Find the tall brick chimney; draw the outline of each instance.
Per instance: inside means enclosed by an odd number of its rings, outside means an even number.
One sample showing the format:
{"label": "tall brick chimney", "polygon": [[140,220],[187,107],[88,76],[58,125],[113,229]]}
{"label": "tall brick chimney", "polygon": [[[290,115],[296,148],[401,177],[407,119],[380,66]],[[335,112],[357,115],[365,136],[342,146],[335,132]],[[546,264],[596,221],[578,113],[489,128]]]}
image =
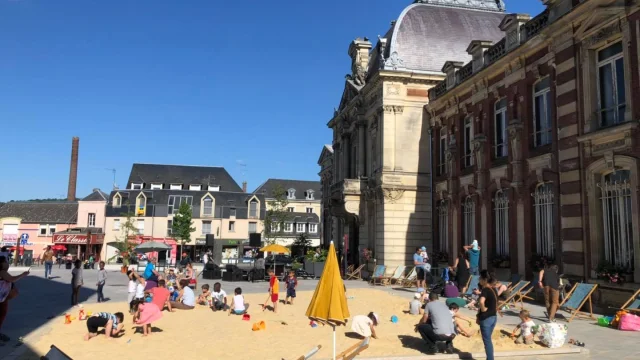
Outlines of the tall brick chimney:
{"label": "tall brick chimney", "polygon": [[70,170],[68,187],[68,191],[67,200],[70,201],[75,201],[76,199],[77,172],[78,163],[79,137],[72,137],[72,150],[71,155]]}
{"label": "tall brick chimney", "polygon": [[242,186],[242,190],[245,194],[247,191],[247,182],[245,181],[243,181]]}

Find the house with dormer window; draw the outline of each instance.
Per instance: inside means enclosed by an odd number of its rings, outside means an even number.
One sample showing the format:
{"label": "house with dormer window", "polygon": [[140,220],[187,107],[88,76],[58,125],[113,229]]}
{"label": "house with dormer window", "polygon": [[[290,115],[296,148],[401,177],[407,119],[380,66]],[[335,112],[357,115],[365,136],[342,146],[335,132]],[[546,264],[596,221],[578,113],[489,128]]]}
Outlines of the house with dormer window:
{"label": "house with dormer window", "polygon": [[278,188],[285,190],[285,194],[288,204],[286,208],[289,214],[286,221],[282,224],[273,224],[271,232],[277,232],[278,236],[276,242],[281,245],[290,245],[300,234],[304,234],[310,239],[313,246],[320,246],[321,231],[320,227],[322,190],[320,181],[289,180],[283,179],[269,179],[257,188],[253,193],[264,196],[266,204],[265,206],[268,211],[270,201],[274,201],[274,190]]}

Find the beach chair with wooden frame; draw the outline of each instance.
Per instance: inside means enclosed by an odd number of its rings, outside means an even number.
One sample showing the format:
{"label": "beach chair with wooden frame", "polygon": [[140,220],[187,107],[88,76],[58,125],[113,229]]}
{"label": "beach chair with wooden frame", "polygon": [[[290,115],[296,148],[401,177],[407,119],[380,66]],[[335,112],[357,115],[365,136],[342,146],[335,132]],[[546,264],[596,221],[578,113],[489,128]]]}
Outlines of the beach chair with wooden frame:
{"label": "beach chair with wooden frame", "polygon": [[41,359],[48,360],[72,360],[72,358],[65,353],[55,345],[51,345],[49,350],[46,355],[42,356]]}
{"label": "beach chair with wooden frame", "polygon": [[631,298],[621,307],[621,310],[623,310],[640,314],[640,288],[639,290],[635,292]]}
{"label": "beach chair with wooden frame", "polygon": [[315,355],[322,347],[321,345],[318,345],[315,347],[310,351],[306,354],[295,359],[298,360],[305,360],[309,359]]}
{"label": "beach chair with wooden frame", "polygon": [[[573,315],[566,321],[571,322],[573,318],[577,316],[597,320],[593,314],[592,297],[593,292],[597,289],[597,284],[576,283],[560,305],[560,309],[564,310]],[[585,312],[580,310],[587,301],[589,305],[589,316]]]}
{"label": "beach chair with wooden frame", "polygon": [[479,275],[471,275],[468,280],[466,286],[466,290],[464,294],[463,295],[471,296],[473,293],[473,289],[475,289],[479,287],[479,283],[480,277]]}
{"label": "beach chair with wooden frame", "polygon": [[534,289],[527,286],[531,283],[529,281],[521,280],[514,286],[510,289],[510,293],[505,300],[499,302],[499,307],[501,308],[505,305],[512,305],[517,306],[517,302],[520,302],[520,308],[524,309],[523,299],[532,299],[526,296]]}
{"label": "beach chair with wooden frame", "polygon": [[369,336],[350,347],[344,351],[336,355],[336,360],[352,360],[357,356],[363,351],[367,349],[369,345],[370,340]]}
{"label": "beach chair with wooden frame", "polygon": [[404,266],[398,266],[393,274],[388,280],[385,285],[391,285],[395,281],[396,283],[400,280],[404,278],[406,269],[406,266],[402,265]]}
{"label": "beach chair with wooden frame", "polygon": [[365,264],[361,264],[361,265],[351,272],[346,274],[346,280],[352,280],[350,279],[361,280],[362,278],[362,273],[361,275],[362,270],[365,266]]}
{"label": "beach chair with wooden frame", "polygon": [[400,281],[399,282],[400,286],[405,287],[412,287],[417,278],[417,271],[415,267],[411,270],[411,271],[405,278]]}
{"label": "beach chair with wooden frame", "polygon": [[386,266],[384,265],[376,265],[370,279],[369,282],[370,285],[374,285],[377,283],[382,283],[386,277],[385,278]]}

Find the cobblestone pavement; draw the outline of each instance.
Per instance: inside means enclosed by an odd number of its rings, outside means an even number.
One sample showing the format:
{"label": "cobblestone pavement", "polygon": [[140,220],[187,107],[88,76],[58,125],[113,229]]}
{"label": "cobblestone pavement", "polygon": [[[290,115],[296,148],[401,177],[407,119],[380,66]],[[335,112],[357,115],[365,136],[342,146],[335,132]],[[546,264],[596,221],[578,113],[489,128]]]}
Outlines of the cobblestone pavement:
{"label": "cobblestone pavement", "polygon": [[[2,331],[11,337],[12,341],[0,347],[0,359],[13,359],[16,354],[29,351],[28,346],[16,346],[18,337],[30,335],[26,339],[38,336],[39,332],[46,331],[46,323],[52,318],[67,311],[70,306],[70,290],[71,271],[53,266],[53,279],[45,280],[43,267],[32,268],[31,275],[16,283],[21,295],[10,302],[10,309]],[[640,359],[640,332],[624,332],[612,329],[598,327],[593,320],[573,320],[569,325],[569,337],[585,342],[592,359]],[[109,267],[108,272],[108,280],[104,289],[105,297],[110,301],[125,301],[127,296],[127,280],[115,267]],[[81,289],[80,298],[81,303],[95,303],[97,298],[95,283],[97,278],[97,270],[84,270],[85,286]],[[244,292],[249,293],[267,292],[268,285],[264,282],[249,283],[245,282],[222,283],[225,289],[242,286]],[[380,290],[411,300],[415,289],[400,289],[389,287],[376,287]],[[507,311],[504,317],[499,319],[499,323],[510,329],[518,323],[517,311]],[[533,304],[525,304],[526,308],[531,312],[535,321],[540,322],[544,315],[544,307]],[[542,359],[546,360],[557,359],[584,358],[584,355],[519,357],[526,360]],[[314,290],[318,280],[300,280],[299,291]],[[365,281],[346,281],[347,289],[370,287]],[[218,280],[207,280],[199,279],[199,285],[206,283],[211,285]],[[463,309],[465,315],[472,316],[473,312]],[[18,273],[20,269],[12,269],[12,273]]]}

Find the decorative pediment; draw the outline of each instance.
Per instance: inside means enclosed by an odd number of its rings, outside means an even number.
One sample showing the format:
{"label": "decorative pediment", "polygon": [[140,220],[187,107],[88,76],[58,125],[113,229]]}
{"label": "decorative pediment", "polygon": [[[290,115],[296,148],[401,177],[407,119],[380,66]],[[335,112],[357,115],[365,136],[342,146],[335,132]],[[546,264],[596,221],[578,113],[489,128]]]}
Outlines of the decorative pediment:
{"label": "decorative pediment", "polygon": [[350,80],[345,81],[345,85],[339,107],[338,108],[338,112],[340,112],[346,108],[352,100],[358,96],[360,89]]}
{"label": "decorative pediment", "polygon": [[322,166],[322,164],[333,159],[333,148],[329,145],[324,145],[319,158],[318,163],[318,164]]}
{"label": "decorative pediment", "polygon": [[613,17],[619,15],[621,11],[624,11],[624,6],[609,6],[605,8],[598,8],[592,11],[591,15],[584,20],[575,32],[575,37],[578,39],[582,39],[586,46],[590,46],[615,33],[620,31],[620,22],[616,21],[609,25],[602,27],[602,24]]}

